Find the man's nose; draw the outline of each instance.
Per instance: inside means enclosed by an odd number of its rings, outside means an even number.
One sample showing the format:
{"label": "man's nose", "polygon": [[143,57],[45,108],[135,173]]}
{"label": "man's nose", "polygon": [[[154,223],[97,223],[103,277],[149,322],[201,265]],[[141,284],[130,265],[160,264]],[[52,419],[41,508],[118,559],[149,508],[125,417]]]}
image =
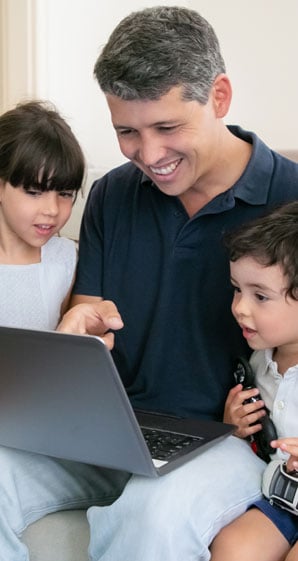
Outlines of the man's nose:
{"label": "man's nose", "polygon": [[156,137],[148,137],[146,138],[141,138],[138,149],[139,157],[142,162],[147,166],[157,166],[159,161],[161,161],[165,156],[165,150],[160,143]]}

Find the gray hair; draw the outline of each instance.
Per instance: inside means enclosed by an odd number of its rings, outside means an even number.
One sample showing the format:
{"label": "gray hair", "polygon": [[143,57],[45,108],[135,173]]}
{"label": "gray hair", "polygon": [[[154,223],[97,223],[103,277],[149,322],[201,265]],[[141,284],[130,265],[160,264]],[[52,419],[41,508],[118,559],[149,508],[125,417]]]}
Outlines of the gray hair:
{"label": "gray hair", "polygon": [[220,52],[220,46],[216,35],[210,24],[198,12],[182,7],[174,7],[160,6],[146,9],[132,13],[121,21],[112,33],[96,62],[94,69],[94,74],[103,92],[107,94],[112,94],[125,100],[146,99],[155,100],[166,94],[173,86],[182,86],[184,100],[196,100],[203,104],[207,103],[212,85],[217,75],[225,72],[225,64]]}

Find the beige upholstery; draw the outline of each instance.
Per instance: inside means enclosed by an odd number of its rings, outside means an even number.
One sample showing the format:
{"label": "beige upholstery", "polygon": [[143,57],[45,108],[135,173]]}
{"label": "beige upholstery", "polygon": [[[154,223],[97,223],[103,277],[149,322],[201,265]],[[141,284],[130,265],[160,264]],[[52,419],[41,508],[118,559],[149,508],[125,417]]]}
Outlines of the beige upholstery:
{"label": "beige upholstery", "polygon": [[74,510],[55,513],[47,516],[28,527],[23,536],[23,540],[29,548],[30,556],[30,561],[88,561],[89,529],[85,510]]}

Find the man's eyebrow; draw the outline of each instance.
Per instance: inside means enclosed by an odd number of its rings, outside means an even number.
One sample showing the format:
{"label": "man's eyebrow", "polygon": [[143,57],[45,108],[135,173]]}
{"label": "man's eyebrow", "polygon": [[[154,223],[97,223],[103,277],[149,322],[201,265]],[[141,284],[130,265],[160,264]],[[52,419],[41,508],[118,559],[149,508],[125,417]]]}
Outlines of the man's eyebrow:
{"label": "man's eyebrow", "polygon": [[[170,120],[158,121],[154,122],[151,124],[150,124],[148,128],[151,128],[163,126],[171,126],[178,125],[178,121],[173,119],[168,119]],[[130,125],[125,125],[115,124],[113,125],[115,130],[128,129],[135,130],[135,128],[134,127]]]}
{"label": "man's eyebrow", "polygon": [[167,119],[169,120],[158,121],[153,123],[152,126],[158,126],[171,125],[178,124],[178,122],[181,122],[176,119]]}

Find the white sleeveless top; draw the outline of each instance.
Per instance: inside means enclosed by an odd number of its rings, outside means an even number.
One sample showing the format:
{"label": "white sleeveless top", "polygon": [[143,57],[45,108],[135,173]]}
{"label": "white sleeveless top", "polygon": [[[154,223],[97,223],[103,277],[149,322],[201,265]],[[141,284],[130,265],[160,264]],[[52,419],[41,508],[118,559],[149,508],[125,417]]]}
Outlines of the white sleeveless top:
{"label": "white sleeveless top", "polygon": [[41,249],[41,263],[25,265],[12,265],[0,264],[0,325],[33,329],[54,330],[59,322],[62,304],[71,286],[75,271],[77,258],[75,243],[70,239],[54,236]]}

